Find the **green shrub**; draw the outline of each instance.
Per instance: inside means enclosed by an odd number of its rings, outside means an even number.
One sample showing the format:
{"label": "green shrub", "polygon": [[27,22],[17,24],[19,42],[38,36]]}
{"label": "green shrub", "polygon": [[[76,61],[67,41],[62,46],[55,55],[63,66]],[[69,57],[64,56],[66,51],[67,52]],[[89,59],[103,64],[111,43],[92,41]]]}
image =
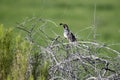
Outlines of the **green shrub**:
{"label": "green shrub", "polygon": [[8,30],[3,29],[3,25],[0,25],[0,80],[4,80],[10,72],[10,68],[11,68],[14,56],[13,49],[12,50],[13,44],[13,38],[12,33],[13,33],[11,28],[7,29]]}
{"label": "green shrub", "polygon": [[4,29],[2,24],[1,26],[0,24],[0,47],[1,45],[0,50],[0,56],[1,54],[0,59],[0,80],[7,80],[5,79],[12,80],[17,80],[22,79],[22,80],[24,79],[26,70],[28,57],[27,56],[29,55],[30,51],[30,47],[28,42],[23,39],[22,38],[20,35],[15,36],[14,34],[15,34],[14,30],[10,28],[8,29]]}
{"label": "green shrub", "polygon": [[[14,29],[9,28],[7,29],[4,28],[3,25],[0,25],[0,80],[36,80],[40,79],[41,80],[46,80],[48,76],[48,62],[47,62],[41,59],[44,57],[37,57],[41,54],[38,53],[40,52],[38,47],[37,49],[32,43],[26,40],[19,34],[16,35]],[[42,63],[43,62],[45,63]]]}
{"label": "green shrub", "polygon": [[15,41],[14,52],[15,56],[13,62],[12,68],[11,69],[12,71],[10,75],[12,76],[11,79],[12,80],[24,80],[25,78],[25,74],[27,69],[28,61],[28,57],[30,53],[30,47],[29,43],[22,39],[22,38],[19,34],[17,37],[16,35]]}

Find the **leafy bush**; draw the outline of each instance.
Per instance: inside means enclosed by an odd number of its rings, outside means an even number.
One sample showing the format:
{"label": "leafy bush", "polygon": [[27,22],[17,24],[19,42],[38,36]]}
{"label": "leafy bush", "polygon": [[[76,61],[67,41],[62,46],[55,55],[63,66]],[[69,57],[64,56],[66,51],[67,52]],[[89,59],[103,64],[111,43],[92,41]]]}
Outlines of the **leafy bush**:
{"label": "leafy bush", "polygon": [[[43,74],[46,74],[47,66],[47,62],[41,66],[43,66],[44,67],[40,67],[41,59],[37,58],[38,50],[34,49],[36,48],[31,45],[33,44],[31,44],[22,37],[19,34],[15,35],[14,29],[8,28],[10,29],[4,29],[3,25],[0,25],[0,54],[1,55],[0,58],[0,80],[34,80],[32,79],[36,80],[36,79],[38,76],[42,76],[41,80],[46,80],[46,76],[48,76]],[[40,69],[39,70],[39,71],[36,70],[39,68],[42,68]],[[41,74],[39,73],[41,70],[42,72]],[[33,52],[32,50],[33,48]],[[45,69],[45,73],[44,71]],[[39,75],[37,74],[39,74],[41,75]],[[37,75],[38,75],[37,77],[36,75]]]}
{"label": "leafy bush", "polygon": [[12,36],[13,33],[11,28],[6,30],[3,28],[3,25],[0,25],[0,80],[2,80],[6,79],[6,78],[11,71],[12,63],[13,63],[13,59],[15,55],[14,53],[13,46],[14,42],[13,44],[14,40],[13,42],[14,38],[13,40],[13,34]]}

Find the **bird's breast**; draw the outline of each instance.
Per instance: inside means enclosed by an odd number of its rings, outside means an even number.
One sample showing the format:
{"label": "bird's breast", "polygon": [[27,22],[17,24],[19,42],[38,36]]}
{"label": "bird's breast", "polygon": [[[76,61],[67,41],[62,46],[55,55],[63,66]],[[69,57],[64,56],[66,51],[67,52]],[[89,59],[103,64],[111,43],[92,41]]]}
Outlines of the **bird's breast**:
{"label": "bird's breast", "polygon": [[65,38],[68,38],[68,33],[63,32],[65,33],[63,34]]}

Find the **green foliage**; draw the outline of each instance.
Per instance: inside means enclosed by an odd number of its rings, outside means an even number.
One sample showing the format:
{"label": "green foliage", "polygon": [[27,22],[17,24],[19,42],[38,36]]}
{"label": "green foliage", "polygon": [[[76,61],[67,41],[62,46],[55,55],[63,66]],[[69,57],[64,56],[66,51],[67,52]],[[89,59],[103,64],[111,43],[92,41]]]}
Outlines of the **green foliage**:
{"label": "green foliage", "polygon": [[11,69],[12,71],[10,75],[12,76],[11,79],[12,80],[22,80],[20,79],[24,80],[25,78],[25,74],[27,69],[28,61],[28,55],[30,55],[30,51],[31,47],[27,41],[23,40],[21,36],[19,34],[17,37],[16,35],[15,42],[15,48],[14,46],[15,51],[14,52],[15,56],[13,62],[13,64]]}
{"label": "green foliage", "polygon": [[[27,41],[23,39],[23,38],[20,34],[14,35],[13,36],[14,32],[14,29],[8,28],[10,29],[4,29],[2,24],[1,26],[0,24],[0,56],[1,54],[0,59],[0,80],[27,80],[26,77],[26,75],[29,69],[29,65],[33,66],[33,70],[31,67],[31,71],[33,71],[28,74],[28,80],[36,80],[38,78],[41,80],[46,80],[48,76],[48,62],[44,62],[41,57],[40,59],[38,56],[39,50],[39,49],[35,47],[35,46],[31,44]],[[32,62],[31,63],[28,61],[32,60]],[[34,59],[34,64],[32,64],[33,62]],[[31,55],[32,59],[30,57]],[[42,63],[43,62],[45,63]]]}
{"label": "green foliage", "polygon": [[39,80],[47,80],[48,76],[48,69],[49,63],[45,61],[43,65],[43,66],[40,67],[40,75]]}
{"label": "green foliage", "polygon": [[12,49],[13,45],[13,40],[12,29],[10,28],[6,30],[3,28],[3,25],[0,25],[0,56],[1,54],[0,59],[0,80],[2,80],[6,79],[6,78],[10,72],[13,61],[14,55],[16,54],[13,53],[14,49]]}

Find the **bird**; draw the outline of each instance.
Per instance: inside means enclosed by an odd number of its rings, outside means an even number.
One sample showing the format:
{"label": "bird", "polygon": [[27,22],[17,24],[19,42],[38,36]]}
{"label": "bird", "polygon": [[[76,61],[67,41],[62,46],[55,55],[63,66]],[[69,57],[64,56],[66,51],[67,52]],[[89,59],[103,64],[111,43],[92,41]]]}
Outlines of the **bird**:
{"label": "bird", "polygon": [[66,39],[70,42],[76,42],[77,40],[73,33],[71,32],[67,24],[60,23],[60,27],[62,25],[64,29],[64,30],[63,34]]}

